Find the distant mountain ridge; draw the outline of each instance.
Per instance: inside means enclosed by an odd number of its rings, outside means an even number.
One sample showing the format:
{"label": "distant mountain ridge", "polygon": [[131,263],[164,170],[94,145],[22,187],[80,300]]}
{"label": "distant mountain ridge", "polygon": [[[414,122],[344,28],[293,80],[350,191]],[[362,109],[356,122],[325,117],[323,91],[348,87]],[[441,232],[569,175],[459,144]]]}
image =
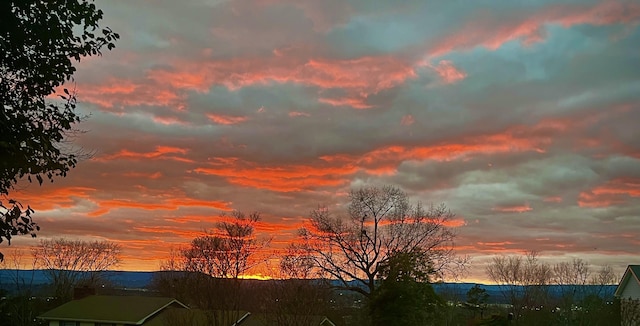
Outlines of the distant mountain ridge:
{"label": "distant mountain ridge", "polygon": [[[126,271],[105,271],[102,272],[111,283],[116,286],[128,288],[145,288],[149,286],[154,274],[158,272]],[[46,275],[47,271],[45,270],[28,270],[2,269],[0,272],[0,288],[9,285],[15,284],[17,279],[24,283],[30,283],[34,285],[41,285],[48,284],[49,281]],[[87,272],[78,272],[82,274]]]}
{"label": "distant mountain ridge", "polygon": [[[103,272],[113,286],[129,289],[141,289],[149,287],[153,278],[158,272],[124,271],[107,271]],[[0,271],[0,287],[9,290],[13,289],[17,279],[26,284],[32,284],[35,286],[41,286],[49,283],[46,274],[46,270],[25,270],[5,269]],[[432,285],[436,293],[452,298],[456,298],[461,301],[466,301],[466,293],[478,283],[436,283]],[[504,299],[502,292],[503,287],[496,285],[492,285],[478,284],[484,290],[490,295],[489,302],[496,303],[502,303]],[[617,285],[603,285],[599,294],[604,299],[612,298]],[[559,295],[565,286],[557,285],[550,285],[548,289],[551,295]],[[598,286],[590,285],[585,285],[580,287],[586,293],[595,293]],[[338,281],[334,281],[334,285],[339,285]],[[522,291],[525,287],[517,287]],[[354,281],[353,285],[357,285]]]}

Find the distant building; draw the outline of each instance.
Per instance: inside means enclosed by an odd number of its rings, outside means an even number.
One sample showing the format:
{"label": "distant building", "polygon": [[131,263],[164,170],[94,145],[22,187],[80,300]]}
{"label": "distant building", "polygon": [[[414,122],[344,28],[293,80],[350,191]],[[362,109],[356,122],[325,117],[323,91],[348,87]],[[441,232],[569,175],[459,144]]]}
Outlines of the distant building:
{"label": "distant building", "polygon": [[615,296],[621,299],[621,323],[623,326],[630,325],[640,325],[640,265],[629,265],[626,270],[615,292]]}

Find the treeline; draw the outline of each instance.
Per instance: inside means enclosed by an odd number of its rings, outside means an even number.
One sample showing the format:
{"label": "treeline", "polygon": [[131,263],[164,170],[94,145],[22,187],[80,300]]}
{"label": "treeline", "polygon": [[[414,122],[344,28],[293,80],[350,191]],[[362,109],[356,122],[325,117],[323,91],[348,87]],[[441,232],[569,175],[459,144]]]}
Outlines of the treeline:
{"label": "treeline", "polygon": [[[20,250],[13,250],[3,262],[3,267],[14,269],[16,273],[0,281],[0,326],[19,326],[46,325],[42,321],[36,318],[40,314],[72,299],[74,289],[79,288],[97,289],[106,287],[110,288],[109,281],[104,272],[116,266],[121,258],[121,249],[119,245],[108,241],[92,241],[60,239],[42,240],[28,252]],[[30,269],[39,269],[43,271],[48,283],[48,287],[37,286],[34,282],[33,273],[27,278],[24,273],[18,273],[19,268],[24,268],[27,260],[31,262]]]}
{"label": "treeline", "polygon": [[[503,301],[507,303],[508,318],[516,325],[619,325],[620,317],[620,304],[613,296],[610,285],[616,283],[619,279],[610,266],[604,266],[596,270],[585,260],[578,258],[553,264],[542,261],[537,252],[528,252],[522,255],[494,256],[485,271],[489,279],[499,286]],[[477,306],[484,310],[488,307],[485,301]]]}

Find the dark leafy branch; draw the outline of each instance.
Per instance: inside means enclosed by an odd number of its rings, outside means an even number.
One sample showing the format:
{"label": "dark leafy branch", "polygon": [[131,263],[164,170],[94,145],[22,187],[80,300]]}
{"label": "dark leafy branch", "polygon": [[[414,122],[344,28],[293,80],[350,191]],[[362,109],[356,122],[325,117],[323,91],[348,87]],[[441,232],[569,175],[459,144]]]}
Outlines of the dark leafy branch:
{"label": "dark leafy branch", "polygon": [[[65,177],[71,168],[75,167],[78,161],[77,153],[67,151],[61,144],[81,118],[75,111],[77,98],[74,91],[64,87],[66,82],[71,81],[76,69],[73,65],[84,57],[102,54],[101,50],[105,47],[110,50],[114,48],[119,35],[107,27],[99,26],[104,14],[91,0],[42,1],[38,0],[0,1],[0,84],[0,195],[8,196],[22,178],[42,184],[45,179],[53,181],[55,177]],[[22,210],[21,205],[5,200],[12,207],[0,212],[2,233],[0,239],[9,239],[6,235],[34,234],[38,227],[31,220],[32,209]]]}

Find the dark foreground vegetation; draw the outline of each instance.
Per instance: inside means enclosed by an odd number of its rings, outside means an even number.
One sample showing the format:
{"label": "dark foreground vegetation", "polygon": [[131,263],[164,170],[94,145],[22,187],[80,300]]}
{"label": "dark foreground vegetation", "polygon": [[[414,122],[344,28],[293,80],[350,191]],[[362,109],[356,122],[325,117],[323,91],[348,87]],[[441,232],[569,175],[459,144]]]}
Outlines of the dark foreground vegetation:
{"label": "dark foreground vegetation", "polygon": [[[242,279],[235,283],[231,280],[212,279],[203,275],[184,275],[174,272],[107,272],[98,274],[102,284],[94,288],[97,294],[120,295],[174,296],[190,306],[215,304],[229,297],[229,292],[239,299],[238,310],[269,314],[270,318],[289,316],[292,312],[300,317],[296,319],[286,319],[290,325],[304,325],[310,315],[325,315],[337,325],[367,325],[376,324],[371,319],[366,299],[360,294],[335,288],[340,283],[321,280],[260,280]],[[547,305],[520,307],[517,318],[510,319],[509,314],[513,312],[513,307],[504,297],[503,289],[498,285],[480,285],[465,283],[438,283],[430,286],[425,284],[425,289],[433,288],[434,292],[428,292],[433,303],[426,303],[423,311],[416,311],[415,317],[421,313],[429,314],[431,320],[426,323],[399,316],[395,304],[408,304],[401,301],[384,302],[388,307],[383,315],[377,315],[379,325],[382,321],[387,325],[620,325],[620,304],[612,295],[615,286],[610,285],[602,287],[591,285],[572,287],[577,293],[588,294],[571,303],[571,309],[559,308],[567,302],[562,295],[566,289],[561,286],[551,285],[544,291],[550,295],[546,299]],[[45,325],[36,316],[63,303],[61,299],[54,296],[55,288],[50,282],[44,270],[20,270],[6,269],[0,271],[0,326],[11,325]],[[191,284],[199,287],[195,290],[191,289],[189,282],[202,279],[207,281]],[[527,292],[524,287],[516,287],[518,294]],[[593,295],[597,287],[601,291],[599,296]],[[227,312],[232,319],[233,308]],[[286,325],[275,321],[273,325]]]}

